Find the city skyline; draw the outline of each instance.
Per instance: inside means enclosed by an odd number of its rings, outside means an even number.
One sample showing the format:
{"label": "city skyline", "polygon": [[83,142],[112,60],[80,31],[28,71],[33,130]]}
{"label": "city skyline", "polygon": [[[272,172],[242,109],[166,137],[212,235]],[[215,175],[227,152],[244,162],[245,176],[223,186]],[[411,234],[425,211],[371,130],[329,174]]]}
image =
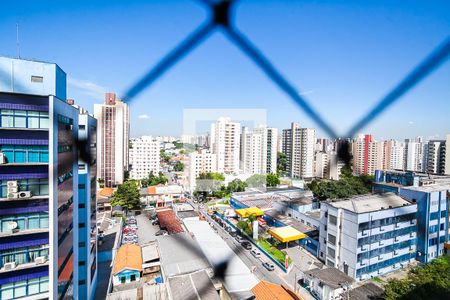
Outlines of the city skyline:
{"label": "city skyline", "polygon": [[[250,0],[237,6],[236,21],[241,28],[262,50],[319,112],[334,125],[339,133],[343,133],[375,103],[447,37],[450,24],[444,13],[449,4],[442,1],[440,5],[421,3],[417,5],[383,2],[361,4],[350,1],[340,3],[290,4],[286,2],[269,2],[262,6]],[[206,17],[205,9],[195,1],[175,1],[163,5],[160,1],[145,3],[137,1],[127,6],[128,15],[124,16],[122,2],[90,4],[87,12],[85,2],[67,5],[44,2],[37,5],[30,3],[26,5],[10,4],[1,12],[2,55],[17,56],[16,41],[16,22],[20,27],[20,57],[57,62],[68,74],[68,96],[93,113],[93,103],[102,103],[103,92],[116,92],[120,98],[125,90]],[[280,129],[288,128],[290,121],[298,122],[304,127],[318,128],[318,136],[325,137],[324,133],[241,54],[219,34],[215,34],[131,104],[131,136],[182,134],[182,111],[187,108],[262,108],[268,111],[268,126]],[[446,63],[373,123],[363,130],[383,139],[401,139],[419,136],[443,139],[450,128],[444,112],[448,111],[449,90],[446,81],[450,74],[450,67]],[[257,15],[266,15],[265,22],[258,20]],[[114,25],[109,19],[122,20]]]}

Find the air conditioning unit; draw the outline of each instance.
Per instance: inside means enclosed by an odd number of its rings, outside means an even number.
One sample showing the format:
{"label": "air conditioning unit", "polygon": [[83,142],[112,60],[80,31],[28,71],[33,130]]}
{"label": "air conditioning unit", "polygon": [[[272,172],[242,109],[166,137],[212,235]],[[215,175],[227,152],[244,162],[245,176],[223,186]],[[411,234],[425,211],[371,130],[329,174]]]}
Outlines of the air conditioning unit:
{"label": "air conditioning unit", "polygon": [[0,164],[5,164],[7,163],[7,159],[5,155],[5,154],[0,152]]}
{"label": "air conditioning unit", "polygon": [[7,181],[7,186],[8,188],[13,187],[18,187],[18,181]]}
{"label": "air conditioning unit", "polygon": [[16,263],[14,262],[8,262],[10,263],[5,263],[4,266],[4,270],[12,270],[16,268]]}
{"label": "air conditioning unit", "polygon": [[18,193],[18,198],[30,198],[32,196],[31,191],[22,191]]}
{"label": "air conditioning unit", "polygon": [[19,194],[17,193],[8,193],[7,196],[8,199],[17,199],[19,196]]}
{"label": "air conditioning unit", "polygon": [[8,195],[10,193],[16,193],[18,192],[18,188],[17,186],[15,187],[9,187],[8,186],[7,191]]}
{"label": "air conditioning unit", "polygon": [[39,256],[41,257],[36,257],[34,261],[36,264],[44,264],[47,260],[48,259],[44,256]]}

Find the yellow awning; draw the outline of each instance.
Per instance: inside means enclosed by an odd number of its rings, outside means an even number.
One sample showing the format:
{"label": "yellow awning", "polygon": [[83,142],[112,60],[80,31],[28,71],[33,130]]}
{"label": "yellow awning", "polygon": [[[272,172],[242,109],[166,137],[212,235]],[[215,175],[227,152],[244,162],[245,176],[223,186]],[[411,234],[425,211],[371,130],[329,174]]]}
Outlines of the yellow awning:
{"label": "yellow awning", "polygon": [[252,215],[256,217],[258,217],[264,215],[264,213],[260,208],[254,207],[249,207],[251,208],[247,208],[239,209],[235,210],[235,211],[237,215],[243,218],[246,218]]}
{"label": "yellow awning", "polygon": [[268,232],[268,233],[278,240],[282,242],[288,242],[305,238],[306,234],[302,233],[290,226],[283,226],[285,227],[281,227],[271,228]]}

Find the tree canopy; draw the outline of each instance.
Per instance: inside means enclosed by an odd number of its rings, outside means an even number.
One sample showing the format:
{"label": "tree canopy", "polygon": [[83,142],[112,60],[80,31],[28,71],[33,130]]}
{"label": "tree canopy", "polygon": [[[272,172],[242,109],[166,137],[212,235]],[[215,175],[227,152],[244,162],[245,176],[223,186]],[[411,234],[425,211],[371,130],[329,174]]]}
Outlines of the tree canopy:
{"label": "tree canopy", "polygon": [[444,255],[426,264],[420,265],[412,270],[405,279],[394,279],[389,281],[385,288],[385,299],[390,300],[403,300],[410,299],[414,300],[437,299],[450,299],[450,257],[445,255]]}
{"label": "tree canopy", "polygon": [[153,171],[151,171],[148,177],[141,180],[141,183],[142,187],[146,187],[161,184],[166,184],[168,181],[167,177],[161,172],[159,172],[158,176],[154,175]]}
{"label": "tree canopy", "polygon": [[140,208],[140,197],[138,185],[137,181],[133,180],[129,180],[120,185],[119,185],[117,189],[113,194],[111,198],[111,206],[120,206],[126,210]]}
{"label": "tree canopy", "polygon": [[279,183],[280,185],[280,181],[278,176],[274,174],[254,174],[246,180],[247,185],[250,187],[256,188],[269,187],[276,187]]}
{"label": "tree canopy", "polygon": [[180,172],[184,171],[185,165],[180,161],[176,161],[176,163],[174,165],[174,171],[179,172]]}
{"label": "tree canopy", "polygon": [[315,197],[316,197],[320,200],[335,199],[342,198],[346,198],[351,196],[370,193],[372,188],[373,176],[364,175],[356,176],[352,175],[352,170],[348,167],[343,167],[341,171],[341,175],[339,180],[313,180],[309,185],[309,186]]}
{"label": "tree canopy", "polygon": [[288,161],[286,156],[284,153],[280,152],[278,152],[277,155],[277,173],[281,174],[285,174],[286,173]]}

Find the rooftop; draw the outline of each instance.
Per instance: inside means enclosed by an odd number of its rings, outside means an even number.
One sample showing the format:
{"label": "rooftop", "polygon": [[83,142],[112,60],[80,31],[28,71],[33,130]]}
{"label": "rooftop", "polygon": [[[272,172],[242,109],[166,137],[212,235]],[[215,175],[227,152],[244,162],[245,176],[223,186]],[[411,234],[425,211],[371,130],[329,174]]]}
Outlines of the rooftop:
{"label": "rooftop", "polygon": [[383,194],[372,194],[352,197],[350,198],[327,201],[328,204],[336,208],[340,208],[356,213],[365,213],[377,211],[385,209],[390,209],[404,206],[408,205],[412,205],[410,202],[399,196],[393,193],[385,193]]}
{"label": "rooftop", "polygon": [[[272,218],[277,220],[296,229],[301,232],[306,233],[309,235],[310,232],[317,230],[316,228],[307,225],[302,223],[294,218],[288,216],[279,212],[279,211],[275,209],[265,210],[265,214],[271,217]],[[319,212],[319,219],[320,217],[320,210]]]}
{"label": "rooftop", "polygon": [[211,267],[206,258],[203,254],[197,242],[191,238],[189,234],[185,233],[180,233],[178,234],[162,236],[157,237],[158,244],[160,251],[160,258],[161,266],[166,277],[170,277],[178,275],[190,273],[211,268]]}
{"label": "rooftop", "polygon": [[171,208],[164,208],[166,209],[158,210],[156,211],[158,220],[159,220],[160,225],[161,229],[164,229],[168,231],[168,233],[172,234],[184,232],[184,230],[177,217]]}
{"label": "rooftop", "polygon": [[335,268],[331,268],[319,269],[317,268],[312,270],[305,272],[306,275],[320,280],[323,284],[335,289],[341,287],[345,284],[352,284],[355,280],[341,271]]}
{"label": "rooftop", "polygon": [[257,300],[301,300],[301,298],[288,288],[282,285],[278,285],[270,282],[264,281],[260,281],[256,286],[252,288],[252,292],[253,292]]}
{"label": "rooftop", "polygon": [[210,300],[219,300],[220,298],[218,293],[215,288],[206,271],[203,270],[201,271],[185,275],[174,277],[168,279],[168,283],[171,294],[173,300],[195,299]]}
{"label": "rooftop", "polygon": [[217,235],[206,221],[192,220],[184,220],[185,224],[188,231],[193,235],[195,240],[199,243],[201,251],[202,251],[210,263],[215,266],[220,264],[226,259],[228,259],[228,266],[224,275],[224,286],[229,293],[239,293],[236,298],[241,298],[242,294],[250,291],[252,287],[256,285],[259,281],[244,263],[237,255],[219,235]]}
{"label": "rooftop", "polygon": [[300,205],[305,205],[313,203],[313,195],[311,191],[306,191],[302,189],[296,188],[288,188],[286,189],[281,189],[269,190],[265,191],[255,190],[243,192],[233,193],[232,198],[240,202],[249,207],[258,207],[262,209],[268,208],[272,207],[273,202],[282,202]]}
{"label": "rooftop", "polygon": [[368,282],[368,283],[353,289],[350,290],[349,296],[351,300],[379,300],[384,299],[383,294],[384,294],[384,290],[372,282]]}
{"label": "rooftop", "polygon": [[155,243],[144,246],[143,245],[141,249],[142,251],[142,255],[143,263],[151,262],[151,261],[159,259],[160,255],[159,255],[156,243]]}
{"label": "rooftop", "polygon": [[414,187],[415,186],[402,187],[402,189],[412,190],[417,191],[429,193],[430,192],[436,192],[441,191],[450,190],[450,179],[442,179],[440,180],[435,180],[436,183]]}
{"label": "rooftop", "polygon": [[121,246],[118,251],[115,258],[113,270],[113,274],[116,274],[126,269],[131,269],[135,270],[142,271],[142,256],[141,247],[136,244],[126,244]]}
{"label": "rooftop", "polygon": [[272,228],[267,232],[281,242],[288,242],[305,238],[306,236],[304,233],[300,232],[292,227],[290,226],[285,226],[281,227],[278,227]]}
{"label": "rooftop", "polygon": [[106,197],[111,197],[114,191],[114,189],[112,188],[106,187],[102,189],[101,189],[98,194],[99,196]]}

